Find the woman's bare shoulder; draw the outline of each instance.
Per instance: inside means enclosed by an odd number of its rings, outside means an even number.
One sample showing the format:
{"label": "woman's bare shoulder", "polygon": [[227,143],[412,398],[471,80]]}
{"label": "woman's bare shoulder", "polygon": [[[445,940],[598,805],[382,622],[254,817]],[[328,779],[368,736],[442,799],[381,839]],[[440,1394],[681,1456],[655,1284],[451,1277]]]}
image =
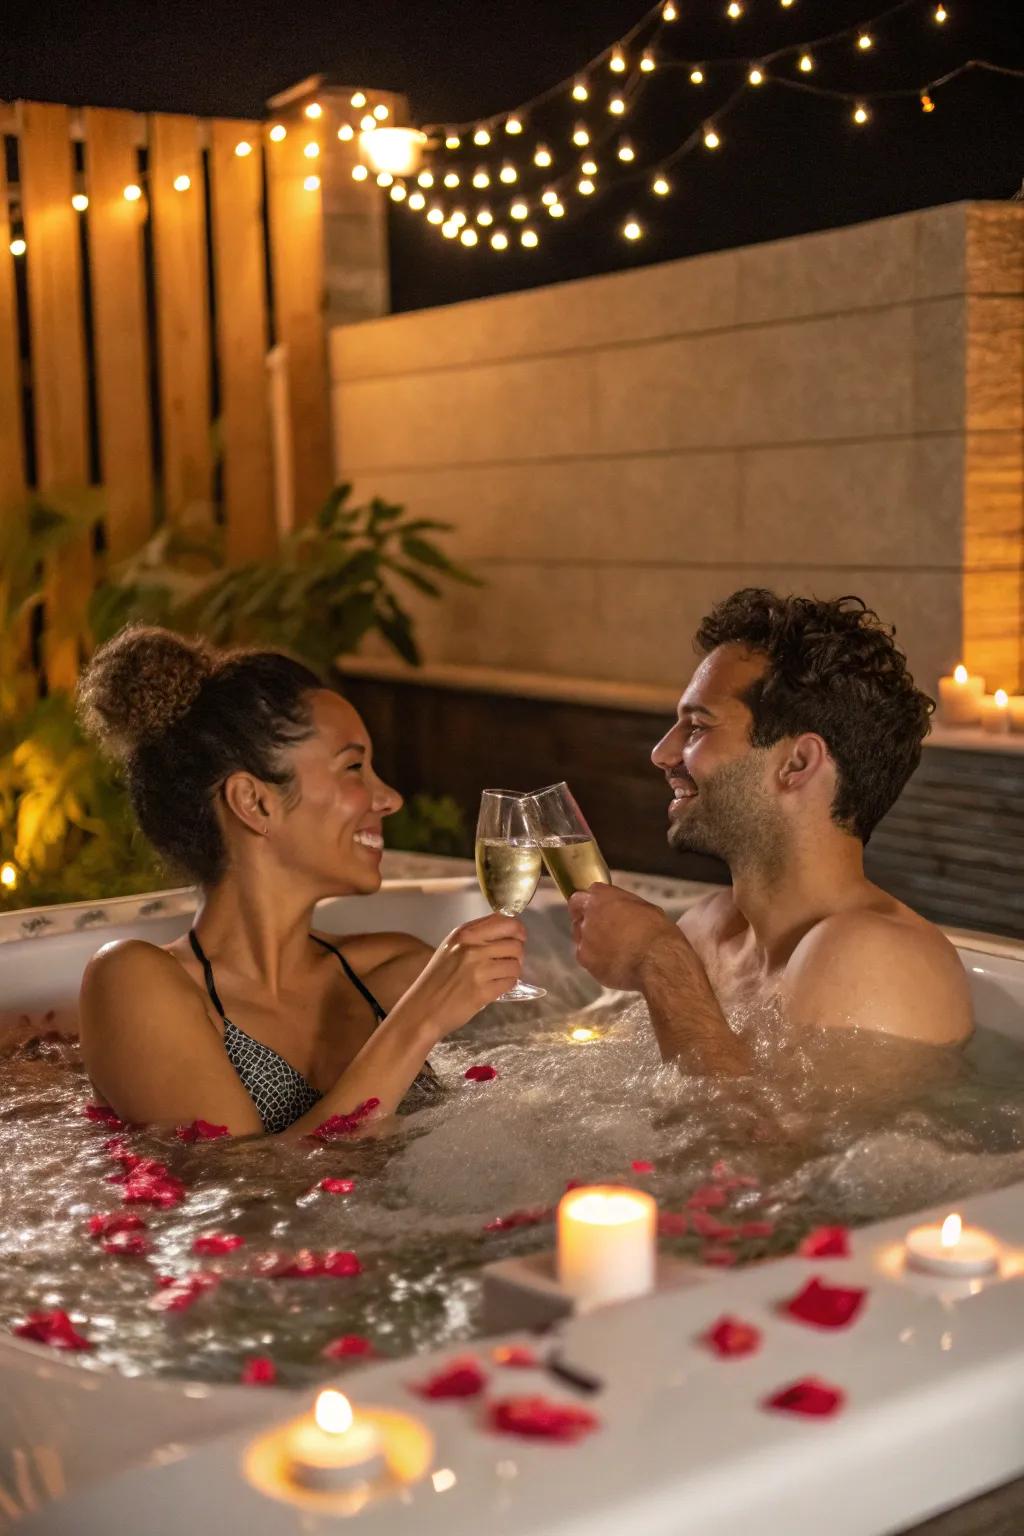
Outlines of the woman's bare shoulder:
{"label": "woman's bare shoulder", "polygon": [[339,936],[319,935],[340,950],[347,962],[372,991],[387,1012],[420,975],[433,952],[431,946],[413,935],[396,932]]}

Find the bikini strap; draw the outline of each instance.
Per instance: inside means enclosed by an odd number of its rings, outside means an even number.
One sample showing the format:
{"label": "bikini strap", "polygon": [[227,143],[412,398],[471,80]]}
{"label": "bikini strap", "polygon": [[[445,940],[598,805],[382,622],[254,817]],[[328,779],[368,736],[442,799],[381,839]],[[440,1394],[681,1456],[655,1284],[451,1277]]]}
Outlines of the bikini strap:
{"label": "bikini strap", "polygon": [[204,951],[194,929],[190,929],[188,933],[189,941],[194,954],[202,967],[209,996],[222,1019],[225,1023],[229,1022],[217,992],[211,963]]}
{"label": "bikini strap", "polygon": [[334,954],[340,962],[346,975],[372,1007],[378,1021],[382,1021],[386,1016],[385,1010],[356,973],[338,948],[314,934],[310,934],[311,938],[320,945]]}

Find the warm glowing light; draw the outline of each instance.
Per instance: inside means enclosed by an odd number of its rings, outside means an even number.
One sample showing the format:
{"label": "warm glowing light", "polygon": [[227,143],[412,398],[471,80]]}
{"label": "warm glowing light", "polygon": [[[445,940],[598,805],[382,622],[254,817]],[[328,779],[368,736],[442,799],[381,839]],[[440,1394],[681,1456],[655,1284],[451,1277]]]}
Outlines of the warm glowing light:
{"label": "warm glowing light", "polygon": [[[13,889],[17,886],[18,876],[16,866],[9,861],[4,863],[0,868],[0,882],[6,889]],[[20,242],[23,246],[25,242]]]}
{"label": "warm glowing light", "polygon": [[75,193],[71,199],[71,204],[74,210],[78,212],[83,212],[87,210],[89,205],[89,199],[87,195],[82,193]]}
{"label": "warm glowing light", "polygon": [[242,158],[248,157],[252,152],[252,144],[248,141],[244,140],[236,144],[234,152],[237,157]]}
{"label": "warm glowing light", "polygon": [[476,129],[473,136],[473,142],[478,145],[488,145],[491,141],[491,136],[487,128],[481,126]]}
{"label": "warm glowing light", "polygon": [[627,140],[621,140],[617,149],[617,155],[619,159],[625,162],[632,162],[635,158],[635,151],[631,143]]}
{"label": "warm glowing light", "polygon": [[584,124],[578,123],[575,127],[572,136],[573,143],[581,147],[588,145],[590,141],[589,131]]}
{"label": "warm glowing light", "polygon": [[579,1302],[588,1307],[643,1294],[653,1289],[655,1276],[657,1207],[653,1198],[643,1193],[613,1186],[574,1189],[560,1200],[557,1215],[557,1268],[560,1285]]}
{"label": "warm glowing light", "polygon": [[678,10],[673,0],[666,0],[666,4],[662,7],[662,19],[667,22],[673,22],[678,19]]}
{"label": "warm glowing light", "polygon": [[27,244],[24,238],[20,237],[16,237],[10,241],[9,248],[10,253],[17,258],[25,255],[27,248]]}
{"label": "warm glowing light", "polygon": [[995,707],[1000,710],[1004,710],[1008,708],[1008,694],[1006,690],[1000,688],[995,691],[994,698]]}
{"label": "warm glowing light", "polygon": [[593,181],[588,178],[582,178],[577,185],[577,190],[581,195],[588,196],[594,193],[595,189],[595,185]]}
{"label": "warm glowing light", "polygon": [[375,171],[387,171],[396,176],[408,176],[418,169],[423,149],[427,142],[426,135],[418,130],[404,127],[383,127],[362,134],[360,138],[361,153]]}
{"label": "warm glowing light", "polygon": [[373,109],[373,114],[376,119],[381,122],[386,121],[389,116],[389,109],[384,103],[379,103]]}
{"label": "warm glowing light", "polygon": [[853,113],[853,121],[858,124],[864,124],[869,120],[870,114],[867,108],[862,104],[858,104]]}
{"label": "warm glowing light", "polygon": [[548,205],[548,213],[553,218],[561,218],[565,212],[564,206],[559,201]]}
{"label": "warm glowing light", "polygon": [[625,56],[620,48],[616,48],[612,53],[609,59],[609,68],[616,73],[624,73],[627,67]]}
{"label": "warm glowing light", "polygon": [[954,668],[954,679],[958,685],[963,686],[967,683],[969,674],[967,669],[964,665],[960,664]]}
{"label": "warm glowing light", "polygon": [[961,1241],[962,1227],[962,1220],[959,1214],[953,1213],[944,1220],[941,1228],[940,1241],[943,1248],[955,1247]]}
{"label": "warm glowing light", "polygon": [[705,78],[702,68],[694,67],[691,71],[689,76],[691,83],[698,85],[703,83]]}
{"label": "warm glowing light", "polygon": [[450,215],[449,221],[458,229],[465,225],[467,221],[467,215],[462,209],[456,209]]}
{"label": "warm glowing light", "polygon": [[493,215],[488,207],[484,206],[479,208],[476,214],[476,222],[485,228],[493,224]]}
{"label": "warm glowing light", "polygon": [[138,201],[142,195],[142,189],[136,184],[128,184],[123,191],[124,199],[130,202]]}
{"label": "warm glowing light", "polygon": [[539,242],[539,238],[537,234],[534,230],[527,228],[522,231],[521,236],[521,242],[524,247],[531,248],[535,248]]}
{"label": "warm glowing light", "polygon": [[643,231],[641,225],[635,220],[629,220],[623,227],[623,233],[626,238],[632,241],[635,241],[642,237]]}
{"label": "warm glowing light", "polygon": [[514,135],[522,134],[523,126],[521,121],[517,116],[513,115],[506,119],[504,127],[507,134]]}
{"label": "warm glowing light", "polygon": [[365,114],[360,121],[360,131],[367,134],[372,133],[377,129],[377,119],[371,114]]}
{"label": "warm glowing light", "polygon": [[730,4],[727,6],[726,13],[729,18],[733,20],[739,19],[743,13],[743,7],[739,0],[730,0]]}
{"label": "warm glowing light", "polygon": [[352,107],[358,110],[366,106],[367,100],[365,93],[361,91],[356,91],[349,100]]}
{"label": "warm glowing light", "polygon": [[443,178],[443,183],[445,187],[452,188],[457,187],[460,183],[460,178],[457,172],[452,171],[445,174]]}
{"label": "warm glowing light", "polygon": [[639,67],[642,72],[649,73],[654,71],[656,67],[656,61],[653,54],[650,50],[645,50],[641,57]]}
{"label": "warm glowing light", "polygon": [[762,84],[764,80],[764,74],[760,67],[755,66],[748,72],[748,83],[753,86],[758,86]]}
{"label": "warm glowing light", "polygon": [[461,139],[459,135],[455,134],[448,134],[445,139],[445,148],[452,150],[459,148],[461,144]]}
{"label": "warm glowing light", "polygon": [[922,110],[926,113],[934,112],[935,108],[935,102],[928,93],[923,93],[920,98]]}
{"label": "warm glowing light", "polygon": [[314,1407],[314,1418],[319,1428],[329,1434],[343,1434],[351,1428],[353,1421],[353,1415],[350,1403],[344,1394],[332,1389],[325,1389],[318,1394]]}
{"label": "warm glowing light", "polygon": [[538,145],[535,151],[533,158],[534,164],[539,167],[544,168],[550,167],[552,163],[552,156],[550,150],[544,145]]}
{"label": "warm glowing light", "polygon": [[621,97],[612,97],[608,104],[608,111],[614,115],[621,115],[625,113],[626,109],[626,101]]}
{"label": "warm glowing light", "polygon": [[418,174],[417,181],[419,186],[425,188],[431,188],[434,184],[434,176],[430,171],[424,170]]}
{"label": "warm glowing light", "polygon": [[439,1493],[450,1490],[457,1483],[457,1476],[451,1468],[441,1468],[431,1474],[431,1481],[435,1491]]}
{"label": "warm glowing light", "polygon": [[493,249],[503,251],[507,249],[508,245],[508,237],[503,231],[499,230],[493,233],[491,237],[491,245]]}
{"label": "warm glowing light", "polygon": [[658,175],[652,183],[652,190],[656,195],[663,196],[668,195],[671,189],[670,182],[662,175]]}
{"label": "warm glowing light", "polygon": [[861,33],[858,38],[858,48],[863,51],[868,51],[873,47],[874,43],[873,37],[867,33]]}
{"label": "warm glowing light", "polygon": [[409,195],[408,203],[409,207],[415,211],[421,211],[425,206],[426,200],[422,192],[416,191]]}
{"label": "warm glowing light", "polygon": [[174,179],[173,186],[176,191],[184,192],[190,189],[192,184],[190,176],[186,174],[181,174]]}
{"label": "warm glowing light", "polygon": [[458,236],[459,230],[459,225],[450,219],[441,225],[441,233],[447,239],[454,239]]}
{"label": "warm glowing light", "polygon": [[391,187],[394,181],[394,176],[389,172],[383,171],[377,174],[376,180],[377,185],[383,188],[387,188]]}
{"label": "warm glowing light", "polygon": [[440,207],[434,206],[427,212],[427,221],[433,224],[440,224],[444,222],[444,212]]}
{"label": "warm glowing light", "polygon": [[518,221],[526,218],[528,214],[528,205],[522,201],[515,201],[510,208],[510,216]]}
{"label": "warm glowing light", "polygon": [[306,191],[314,192],[319,190],[321,184],[320,177],[314,174],[306,177],[303,184]]}
{"label": "warm glowing light", "polygon": [[287,135],[287,129],[283,124],[277,123],[269,130],[269,137],[272,142],[281,142]]}
{"label": "warm glowing light", "polygon": [[794,2],[794,0],[779,0],[783,8],[790,8]]}
{"label": "warm glowing light", "polygon": [[318,102],[310,102],[304,109],[304,114],[308,120],[317,120],[322,116],[323,108]]}
{"label": "warm glowing light", "polygon": [[572,1029],[570,1033],[570,1038],[575,1041],[580,1042],[586,1042],[597,1038],[597,1031],[587,1027],[579,1026]]}
{"label": "warm glowing light", "polygon": [[354,137],[355,130],[351,124],[344,124],[337,130],[337,138],[341,141],[346,142],[351,141]]}
{"label": "warm glowing light", "polygon": [[716,149],[720,144],[720,138],[717,132],[714,128],[709,128],[705,130],[703,142],[706,148],[711,149]]}
{"label": "warm glowing light", "polygon": [[400,202],[406,200],[407,196],[407,190],[402,183],[397,183],[391,187],[390,196],[393,201]]}
{"label": "warm glowing light", "polygon": [[352,170],[352,178],[358,181],[363,181],[367,179],[369,174],[367,167],[361,164],[356,164]]}
{"label": "warm glowing light", "polygon": [[587,159],[582,162],[580,167],[581,173],[585,176],[595,176],[598,171],[597,163],[592,159]]}
{"label": "warm glowing light", "polygon": [[939,24],[944,24],[948,17],[948,12],[943,4],[939,4],[934,13],[934,20]]}
{"label": "warm glowing light", "polygon": [[573,99],[581,102],[589,99],[589,88],[583,80],[577,80],[574,84],[572,92]]}
{"label": "warm glowing light", "polygon": [[478,242],[478,235],[476,230],[471,227],[468,227],[461,230],[460,239],[463,244],[468,247],[474,247]]}
{"label": "warm glowing light", "polygon": [[541,202],[546,206],[550,206],[558,201],[558,194],[553,189],[549,188],[541,194]]}
{"label": "warm glowing light", "polygon": [[802,72],[807,73],[813,72],[814,64],[813,58],[810,55],[805,53],[800,58],[798,62],[798,67]]}
{"label": "warm glowing light", "polygon": [[313,159],[319,157],[320,151],[319,144],[314,141],[307,143],[304,147],[303,153],[306,158]]}
{"label": "warm glowing light", "polygon": [[515,183],[517,179],[517,172],[515,166],[507,161],[502,167],[499,173],[499,178],[502,183],[507,184]]}
{"label": "warm glowing light", "polygon": [[490,184],[490,177],[488,171],[482,167],[476,170],[472,178],[472,185],[476,188],[487,188]]}

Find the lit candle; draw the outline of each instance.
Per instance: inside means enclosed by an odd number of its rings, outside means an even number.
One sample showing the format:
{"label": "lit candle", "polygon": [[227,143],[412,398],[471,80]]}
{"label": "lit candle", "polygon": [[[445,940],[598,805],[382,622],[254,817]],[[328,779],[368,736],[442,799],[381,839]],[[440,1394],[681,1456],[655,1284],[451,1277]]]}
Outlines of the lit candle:
{"label": "lit candle", "polygon": [[999,1246],[991,1235],[979,1229],[963,1227],[959,1214],[950,1214],[940,1226],[924,1226],[913,1229],[906,1238],[906,1256],[909,1267],[929,1273],[956,1278],[968,1278],[994,1273],[999,1267]]}
{"label": "lit candle", "polygon": [[970,675],[964,665],[958,665],[951,676],[939,678],[940,711],[942,722],[948,725],[959,725],[976,724],[981,716],[982,699],[984,695],[984,679],[976,675]]}
{"label": "lit candle", "polygon": [[560,1285],[583,1306],[594,1306],[644,1294],[654,1288],[656,1257],[656,1202],[646,1193],[613,1186],[580,1187],[566,1194],[559,1203],[557,1219],[558,1276]]}
{"label": "lit candle", "polygon": [[994,734],[1008,734],[1011,728],[1011,718],[1009,708],[1009,698],[1006,690],[998,689],[993,696],[984,696],[982,700],[981,724],[985,731]]}
{"label": "lit candle", "polygon": [[320,1492],[338,1491],[371,1480],[381,1474],[385,1467],[384,1447],[378,1429],[368,1420],[355,1417],[348,1399],[341,1393],[328,1388],[317,1396],[312,1414],[300,1420],[289,1428],[286,1453],[288,1474],[293,1481],[305,1488]]}

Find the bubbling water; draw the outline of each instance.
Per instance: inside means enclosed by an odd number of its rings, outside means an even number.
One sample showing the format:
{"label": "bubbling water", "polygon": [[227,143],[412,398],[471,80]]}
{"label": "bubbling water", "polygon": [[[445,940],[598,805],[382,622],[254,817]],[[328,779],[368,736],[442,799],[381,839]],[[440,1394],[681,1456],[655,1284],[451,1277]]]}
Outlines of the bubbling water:
{"label": "bubbling water", "polygon": [[[188,1185],[186,1201],[172,1209],[141,1208],[152,1250],[140,1258],[110,1255],[86,1235],[89,1214],[122,1210],[116,1164],[102,1147],[110,1132],[80,1116],[89,1092],[75,1043],[49,1038],[32,1024],[5,1048],[5,1107],[0,1118],[0,1327],[10,1327],[30,1310],[66,1309],[96,1348],[75,1361],[84,1367],[234,1382],[251,1355],[269,1355],[283,1381],[303,1384],[338,1372],[321,1350],[340,1334],[363,1334],[381,1354],[406,1354],[471,1338],[480,1328],[480,1266],[491,1260],[552,1245],[551,1211],[569,1181],[638,1183],[678,1218],[716,1169],[727,1198],[712,1218],[733,1228],[728,1250],[742,1263],[789,1250],[815,1224],[865,1222],[1024,1178],[1024,1053],[983,1030],[966,1053],[940,1051],[855,1032],[793,1031],[773,1005],[735,1014],[729,1023],[752,1044],[757,1070],[745,1080],[692,1076],[660,1061],[644,1006],[633,997],[604,993],[570,961],[563,913],[529,915],[531,973],[549,989],[542,1003],[493,1006],[431,1057],[447,1091],[437,1103],[402,1118],[388,1135],[325,1144],[274,1138],[181,1145],[169,1134],[134,1133],[130,1149],[162,1161]],[[354,1249],[364,1269],[357,1278],[269,1279],[254,1273],[258,1255]],[[186,1276],[202,1270],[221,1282],[181,1313],[152,1311],[158,1275]],[[693,1229],[692,1212],[662,1239],[670,1251],[699,1258],[715,1240]],[[245,1245],[213,1258],[193,1254],[194,1238],[214,1232],[241,1235]],[[325,1175],[355,1180],[351,1194],[329,1194],[318,1187]],[[473,1083],[463,1073],[480,1062],[497,1067],[497,1079]],[[653,1163],[653,1173],[633,1171],[636,1159]]]}

